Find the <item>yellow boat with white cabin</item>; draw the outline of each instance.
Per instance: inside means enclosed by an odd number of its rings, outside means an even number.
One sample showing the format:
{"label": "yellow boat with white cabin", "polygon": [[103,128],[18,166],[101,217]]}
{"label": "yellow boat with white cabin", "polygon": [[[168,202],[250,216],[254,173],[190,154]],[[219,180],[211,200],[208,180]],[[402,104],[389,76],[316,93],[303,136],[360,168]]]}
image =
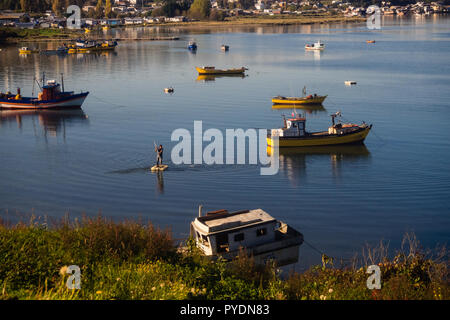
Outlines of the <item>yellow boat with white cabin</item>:
{"label": "yellow boat with white cabin", "polygon": [[288,119],[284,119],[284,127],[282,128],[268,130],[267,139],[267,146],[276,147],[276,140],[278,140],[279,147],[301,147],[324,146],[358,143],[362,143],[367,136],[373,125],[367,125],[364,121],[361,125],[349,123],[335,123],[335,118],[342,115],[338,112],[332,115],[332,126],[329,127],[327,131],[313,132],[307,132],[305,128],[306,119],[297,114],[295,117]]}

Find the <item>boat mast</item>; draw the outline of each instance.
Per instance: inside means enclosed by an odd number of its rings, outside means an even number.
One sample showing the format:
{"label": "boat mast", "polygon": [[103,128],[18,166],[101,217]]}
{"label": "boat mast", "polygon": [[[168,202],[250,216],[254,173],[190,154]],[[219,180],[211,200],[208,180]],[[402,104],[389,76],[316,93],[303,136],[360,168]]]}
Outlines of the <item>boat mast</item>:
{"label": "boat mast", "polygon": [[63,73],[61,73],[61,80],[62,88],[62,92],[65,92],[64,88],[64,84]]}

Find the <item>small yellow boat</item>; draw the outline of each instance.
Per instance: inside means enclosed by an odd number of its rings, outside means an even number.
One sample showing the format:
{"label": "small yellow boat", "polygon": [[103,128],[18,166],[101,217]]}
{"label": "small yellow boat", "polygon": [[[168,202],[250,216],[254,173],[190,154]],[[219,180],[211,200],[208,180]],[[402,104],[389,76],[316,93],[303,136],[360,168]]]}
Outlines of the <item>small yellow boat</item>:
{"label": "small yellow boat", "polygon": [[366,40],[367,43],[374,43],[377,41],[373,40]]}
{"label": "small yellow boat", "polygon": [[85,34],[90,33],[91,30],[87,28],[85,28],[85,33],[87,33]]}
{"label": "small yellow boat", "polygon": [[205,66],[201,67],[196,67],[196,69],[200,75],[210,75],[229,74],[243,74],[248,69],[244,67],[231,69],[224,70],[220,69],[217,69],[213,66]]}
{"label": "small yellow boat", "polygon": [[281,96],[273,97],[272,99],[272,103],[274,104],[289,105],[299,105],[318,104],[322,104],[325,99],[326,99],[327,95],[323,96],[320,96],[315,94],[313,95],[309,95],[305,97],[287,97]]}
{"label": "small yellow boat", "polygon": [[102,29],[106,31],[110,29],[110,27],[108,26],[103,26]]}
{"label": "small yellow boat", "polygon": [[36,53],[40,51],[38,50],[34,50],[30,49],[27,47],[23,47],[19,49],[19,54],[27,54]]}
{"label": "small yellow boat", "polygon": [[328,127],[328,131],[316,132],[307,132],[305,128],[306,119],[297,115],[295,117],[288,119],[284,119],[284,128],[272,129],[268,131],[267,140],[267,146],[276,147],[276,141],[278,137],[278,147],[301,147],[324,146],[357,143],[362,143],[370,131],[373,125],[368,125],[363,122],[361,125],[353,124],[349,123],[345,124],[340,122],[335,125],[335,118],[341,115],[339,112],[332,115],[332,126]]}

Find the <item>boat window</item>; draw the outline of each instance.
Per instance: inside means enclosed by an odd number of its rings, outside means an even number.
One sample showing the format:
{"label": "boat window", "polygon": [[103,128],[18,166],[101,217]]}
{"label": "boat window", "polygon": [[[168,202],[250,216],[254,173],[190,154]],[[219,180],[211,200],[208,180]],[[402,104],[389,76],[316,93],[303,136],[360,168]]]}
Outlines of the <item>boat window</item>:
{"label": "boat window", "polygon": [[295,122],[293,122],[292,125],[293,128],[296,128],[297,127],[297,123]]}
{"label": "boat window", "polygon": [[201,236],[202,242],[204,245],[209,246],[208,238],[204,235]]}
{"label": "boat window", "polygon": [[240,233],[235,235],[234,236],[234,241],[236,242],[245,240],[244,239],[244,233]]}
{"label": "boat window", "polygon": [[216,248],[218,253],[224,252],[228,252],[229,251],[228,234],[226,233],[222,233],[217,235],[216,236]]}
{"label": "boat window", "polygon": [[261,228],[256,230],[256,235],[258,236],[262,236],[267,234],[267,229],[265,228]]}

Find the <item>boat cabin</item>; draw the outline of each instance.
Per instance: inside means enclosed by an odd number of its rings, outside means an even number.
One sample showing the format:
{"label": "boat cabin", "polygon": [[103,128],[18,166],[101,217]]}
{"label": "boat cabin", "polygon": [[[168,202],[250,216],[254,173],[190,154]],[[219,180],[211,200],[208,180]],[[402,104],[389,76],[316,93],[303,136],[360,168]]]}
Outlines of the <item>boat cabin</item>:
{"label": "boat cabin", "polygon": [[226,210],[221,210],[208,213],[202,217],[200,206],[199,211],[199,215],[191,224],[190,235],[195,239],[197,247],[208,257],[213,258],[220,256],[226,259],[232,259],[238,256],[242,248],[248,255],[252,255],[255,259],[255,262],[264,264],[268,259],[273,260],[279,265],[284,265],[298,261],[298,251],[299,247],[303,241],[303,236],[297,231],[286,224],[276,219],[261,209],[245,210],[230,213]]}
{"label": "boat cabin", "polygon": [[251,247],[275,240],[275,230],[277,226],[277,220],[259,208],[254,210],[246,210],[230,213],[226,210],[222,210],[208,213],[204,216],[197,217],[191,226],[191,230],[199,248],[207,255],[212,255],[234,251],[238,251],[240,247]]}
{"label": "boat cabin", "polygon": [[300,137],[305,136],[306,132],[306,118],[302,117],[300,117],[297,113],[296,117],[288,119],[284,119],[284,127],[279,129],[272,129],[271,132],[272,136],[287,137]]}
{"label": "boat cabin", "polygon": [[52,100],[57,99],[60,94],[61,94],[60,85],[54,80],[48,80],[46,85],[42,87],[42,91],[38,95],[38,100]]}

